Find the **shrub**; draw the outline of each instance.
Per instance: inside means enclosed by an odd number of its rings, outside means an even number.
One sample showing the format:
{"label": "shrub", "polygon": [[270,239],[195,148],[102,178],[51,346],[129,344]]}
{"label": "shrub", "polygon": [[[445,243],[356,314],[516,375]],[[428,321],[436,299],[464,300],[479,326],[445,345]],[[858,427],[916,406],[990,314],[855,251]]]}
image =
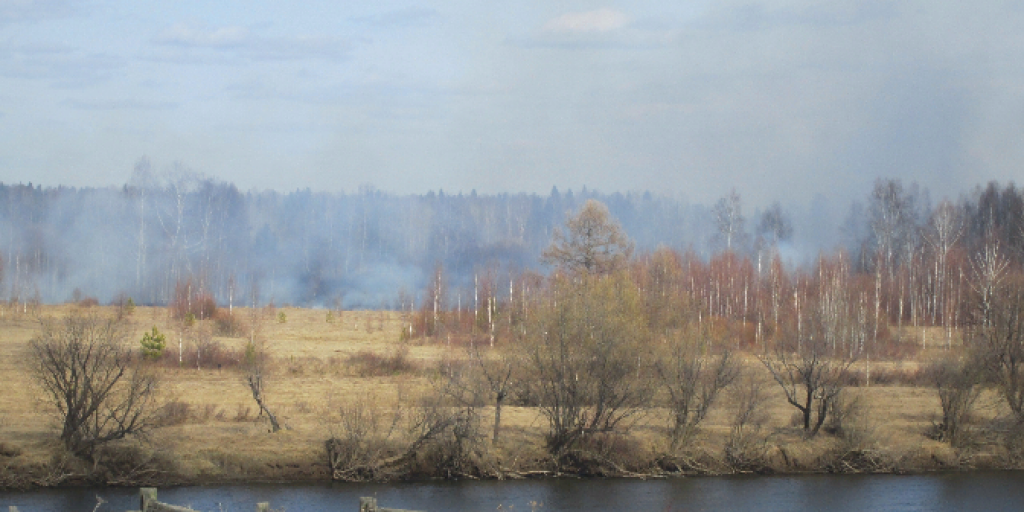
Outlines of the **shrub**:
{"label": "shrub", "polygon": [[219,310],[214,317],[214,327],[217,335],[229,337],[239,337],[245,335],[249,330],[237,316],[230,314],[223,310]]}
{"label": "shrub", "polygon": [[156,411],[154,419],[155,424],[162,427],[169,426],[175,426],[185,424],[191,415],[191,405],[190,403],[174,399],[166,403]]}
{"label": "shrub", "polygon": [[613,432],[595,432],[580,437],[573,447],[565,450],[559,455],[557,462],[562,470],[585,476],[620,476],[648,470],[653,464],[653,458],[645,456],[645,451],[638,440],[625,434]]}
{"label": "shrub", "polygon": [[183,350],[180,366],[176,351],[170,351],[164,350],[163,356],[159,358],[159,364],[168,368],[197,368],[218,369],[238,367],[243,356],[243,349],[232,349],[225,347],[222,343],[207,336],[201,336],[199,340],[193,341],[190,345],[186,345]]}
{"label": "shrub", "polygon": [[185,320],[191,315],[192,321],[212,318],[216,315],[217,309],[216,301],[210,293],[195,285],[190,278],[179,282],[175,287],[174,297],[169,306],[174,319]]}
{"label": "shrub", "polygon": [[0,441],[0,457],[10,458],[19,456],[22,453],[21,449],[4,443]]}
{"label": "shrub", "polygon": [[130,316],[134,313],[136,305],[132,298],[123,293],[119,293],[115,298],[111,300],[110,305],[117,308],[117,316],[119,319]]}
{"label": "shrub", "polygon": [[356,368],[356,374],[361,377],[389,376],[416,371],[416,365],[409,357],[409,346],[401,344],[388,354],[383,355],[367,350],[361,351],[348,358],[348,363]]}
{"label": "shrub", "polygon": [[287,319],[286,313],[284,311],[280,311],[277,315],[277,321],[282,324],[286,323]]}

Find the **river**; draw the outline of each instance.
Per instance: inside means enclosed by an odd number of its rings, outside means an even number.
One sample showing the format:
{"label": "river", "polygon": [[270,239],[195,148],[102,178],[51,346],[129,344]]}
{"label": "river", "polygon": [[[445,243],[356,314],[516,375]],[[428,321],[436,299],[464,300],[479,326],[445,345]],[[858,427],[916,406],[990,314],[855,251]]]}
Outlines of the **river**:
{"label": "river", "polygon": [[[497,510],[550,512],[589,511],[832,511],[961,511],[965,510],[1024,511],[1024,472],[979,472],[918,475],[703,477],[648,480],[616,479],[553,479],[510,481],[478,481],[377,484],[267,485],[160,488],[159,500],[211,512],[254,512],[256,502],[269,501],[274,510],[323,512],[357,511],[359,496],[376,496],[383,507],[441,511],[493,511]],[[137,489],[50,489],[19,493],[0,493],[0,511],[14,504],[22,512],[48,511],[89,512],[97,505],[97,496],[107,501],[96,510],[121,512],[138,507]]]}

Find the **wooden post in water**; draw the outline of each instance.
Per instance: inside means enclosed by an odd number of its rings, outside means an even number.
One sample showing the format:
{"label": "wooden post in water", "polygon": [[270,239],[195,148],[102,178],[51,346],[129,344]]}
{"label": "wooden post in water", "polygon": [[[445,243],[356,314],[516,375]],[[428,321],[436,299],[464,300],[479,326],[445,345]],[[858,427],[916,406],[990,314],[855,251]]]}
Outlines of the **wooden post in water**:
{"label": "wooden post in water", "polygon": [[140,488],[140,509],[142,512],[146,512],[149,507],[157,502],[157,488],[151,487]]}
{"label": "wooden post in water", "polygon": [[395,509],[387,508],[378,506],[376,497],[361,497],[359,500],[359,512],[422,512],[413,510]]}
{"label": "wooden post in water", "polygon": [[159,502],[157,498],[157,488],[149,487],[145,488],[140,488],[140,508],[141,512],[197,512],[189,508]]}
{"label": "wooden post in water", "polygon": [[359,502],[359,512],[378,512],[377,502],[376,498],[372,497],[360,497]]}

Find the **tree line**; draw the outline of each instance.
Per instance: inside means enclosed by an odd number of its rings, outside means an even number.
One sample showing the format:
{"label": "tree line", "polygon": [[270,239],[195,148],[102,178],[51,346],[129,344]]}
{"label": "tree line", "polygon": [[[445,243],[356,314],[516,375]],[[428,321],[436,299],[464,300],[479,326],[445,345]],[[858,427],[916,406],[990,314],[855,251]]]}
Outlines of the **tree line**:
{"label": "tree line", "polygon": [[[364,186],[354,193],[239,191],[235,186],[204,177],[180,166],[158,173],[143,158],[123,188],[74,188],[0,184],[0,296],[6,301],[55,303],[92,297],[103,303],[131,298],[138,304],[164,305],[173,300],[176,286],[188,280],[225,306],[258,281],[262,303],[397,309],[400,289],[415,299],[440,264],[452,289],[467,289],[485,273],[517,274],[529,270],[546,272],[538,258],[568,214],[592,199],[605,204],[643,255],[665,246],[702,263],[718,280],[737,271],[715,287],[749,288],[752,271],[759,277],[770,271],[777,255],[786,269],[813,264],[816,253],[842,247],[859,274],[871,273],[877,282],[880,309],[899,324],[943,324],[954,328],[963,319],[958,308],[972,255],[980,245],[991,242],[1015,261],[1024,247],[1021,234],[1022,194],[1014,185],[989,184],[957,199],[931,204],[926,188],[881,179],[863,202],[854,203],[842,227],[820,225],[831,215],[820,207],[794,219],[798,205],[776,204],[745,214],[742,199],[735,191],[707,206],[649,193],[605,194],[590,190],[527,194],[447,194],[442,191],[399,197]],[[737,291],[711,290],[716,314],[744,308]]]}

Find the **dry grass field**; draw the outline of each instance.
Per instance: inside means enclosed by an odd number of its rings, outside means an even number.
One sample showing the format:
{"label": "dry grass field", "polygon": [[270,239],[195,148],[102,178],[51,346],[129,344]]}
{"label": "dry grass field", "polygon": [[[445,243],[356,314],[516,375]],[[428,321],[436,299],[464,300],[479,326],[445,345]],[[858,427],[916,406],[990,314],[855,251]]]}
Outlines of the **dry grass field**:
{"label": "dry grass field", "polygon": [[[159,365],[161,403],[176,403],[182,411],[174,423],[152,430],[144,440],[127,442],[159,466],[144,476],[167,483],[257,480],[329,479],[324,443],[335,431],[341,406],[359,401],[389,406],[399,400],[412,405],[416,396],[432,392],[431,375],[448,352],[460,358],[464,349],[442,343],[410,343],[407,353],[415,368],[394,375],[364,376],[352,356],[369,353],[385,356],[400,349],[400,319],[397,313],[345,312],[328,323],[325,310],[282,308],[287,321],[267,320],[262,331],[273,359],[266,389],[267,403],[288,428],[272,434],[266,422],[256,419],[256,404],[237,369],[230,367],[177,368],[172,365]],[[27,368],[28,342],[39,333],[38,316],[63,316],[79,308],[64,304],[22,314],[6,311],[0,324],[0,467],[9,473],[51,470],[60,455],[55,418]],[[935,389],[905,385],[851,387],[850,396],[859,398],[860,412],[854,421],[865,437],[858,449],[886,456],[885,470],[909,471],[997,465],[998,453],[983,446],[967,454],[925,436],[940,410]],[[766,452],[773,468],[780,471],[838,470],[821,462],[840,442],[828,434],[806,441],[792,425],[794,409],[786,403],[777,387],[771,382],[764,436]],[[502,415],[504,428],[502,442],[493,449],[492,462],[499,470],[522,474],[546,468],[543,441],[546,423],[532,408],[506,407]],[[718,459],[730,431],[731,411],[728,398],[723,398],[711,412],[691,450],[692,458],[685,467],[715,473],[730,470]],[[654,460],[665,445],[665,412],[654,410],[643,416],[632,432],[637,460]],[[137,340],[153,325],[167,334],[167,352],[177,354],[177,325],[163,308],[137,307],[131,317]],[[942,351],[931,346],[914,361],[875,363],[875,368],[914,368]],[[986,394],[979,415],[981,420],[1002,414],[998,400]],[[748,355],[743,364],[750,374],[767,380],[768,374],[756,359]],[[246,338],[217,337],[216,341],[229,351],[241,352]],[[88,314],[113,314],[113,308],[96,307],[78,311]],[[486,432],[494,410],[486,407],[481,414]]]}

